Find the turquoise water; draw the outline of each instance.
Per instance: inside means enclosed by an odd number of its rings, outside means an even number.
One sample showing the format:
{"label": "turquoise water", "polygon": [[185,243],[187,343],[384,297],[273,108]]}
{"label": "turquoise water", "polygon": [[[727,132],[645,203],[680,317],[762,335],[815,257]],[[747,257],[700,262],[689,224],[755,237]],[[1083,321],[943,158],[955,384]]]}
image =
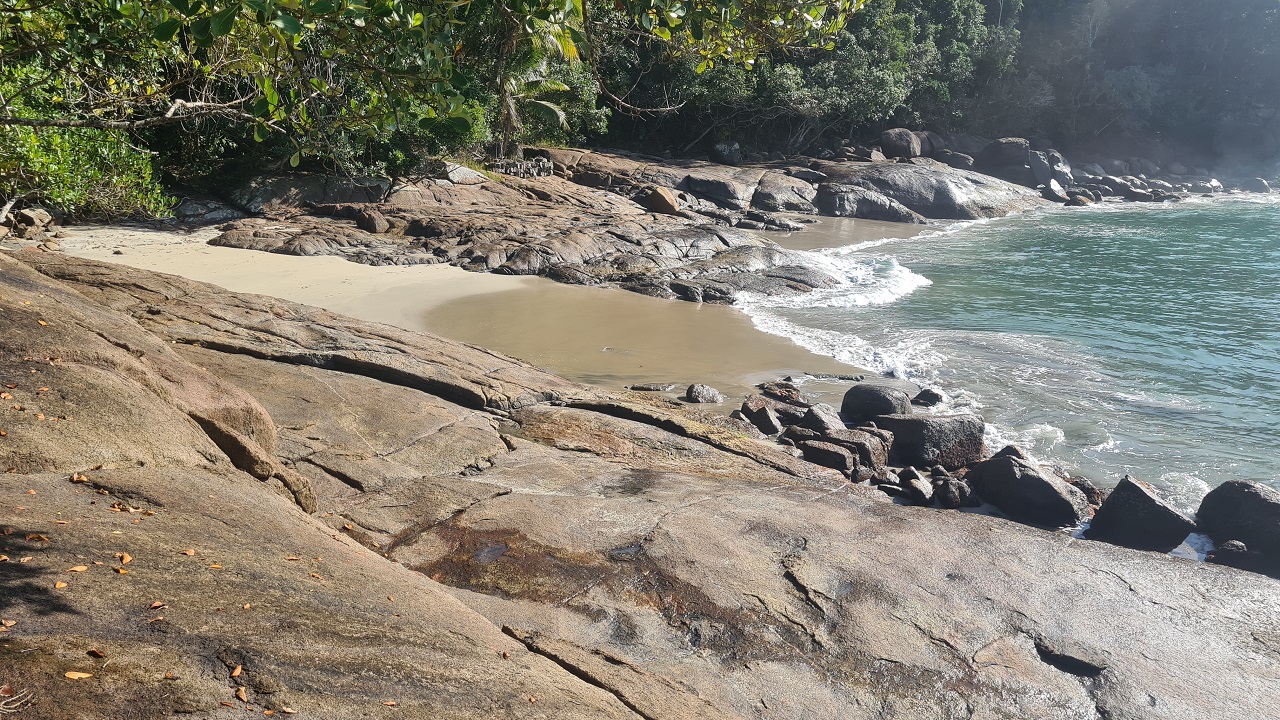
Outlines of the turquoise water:
{"label": "turquoise water", "polygon": [[949,227],[916,238],[844,245],[840,236],[853,230],[846,220],[826,223],[815,232],[829,233],[831,249],[806,254],[808,260],[842,272],[849,283],[811,297],[776,301],[749,298],[742,305],[759,327],[845,361],[910,378],[950,396],[946,410],[979,412],[987,421],[990,444],[1015,442],[1045,461],[1109,486],[1128,473],[1161,486],[1181,505],[1192,508],[1208,489],[1230,478],[1280,483],[1280,197],[1242,196],[1232,199],[1165,205],[1111,205],[1076,211],[1064,209]]}

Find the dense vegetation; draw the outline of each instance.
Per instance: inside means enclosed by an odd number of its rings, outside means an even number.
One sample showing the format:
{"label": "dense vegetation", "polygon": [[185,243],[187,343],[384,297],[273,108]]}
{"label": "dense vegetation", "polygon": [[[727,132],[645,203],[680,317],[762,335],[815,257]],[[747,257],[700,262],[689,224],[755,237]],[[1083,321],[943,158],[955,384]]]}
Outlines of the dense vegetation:
{"label": "dense vegetation", "polygon": [[341,172],[414,176],[440,156],[509,155],[523,143],[598,144],[697,154],[721,140],[734,140],[750,151],[799,152],[833,140],[868,137],[894,124],[984,135],[1045,135],[1064,147],[1103,152],[1188,153],[1239,160],[1275,156],[1280,129],[1280,0],[868,0],[389,0],[0,0],[0,202],[41,202],[84,217],[161,214],[166,207],[161,183],[193,184],[238,173],[301,166]]}

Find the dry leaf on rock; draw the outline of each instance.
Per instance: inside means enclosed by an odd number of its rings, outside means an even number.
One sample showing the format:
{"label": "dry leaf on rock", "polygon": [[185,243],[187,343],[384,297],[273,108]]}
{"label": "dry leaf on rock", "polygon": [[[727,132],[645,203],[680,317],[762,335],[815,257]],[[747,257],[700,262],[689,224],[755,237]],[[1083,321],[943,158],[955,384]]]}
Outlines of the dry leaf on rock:
{"label": "dry leaf on rock", "polygon": [[76,680],[81,679],[85,679],[93,677],[92,673],[87,673],[71,671],[65,673],[64,676],[69,679]]}

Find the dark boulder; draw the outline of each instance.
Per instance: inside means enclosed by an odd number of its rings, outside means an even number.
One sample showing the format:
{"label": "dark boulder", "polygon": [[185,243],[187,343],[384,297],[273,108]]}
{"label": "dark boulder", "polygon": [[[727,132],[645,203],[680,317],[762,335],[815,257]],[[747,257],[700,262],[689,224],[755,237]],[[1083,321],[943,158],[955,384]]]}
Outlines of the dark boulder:
{"label": "dark boulder", "polygon": [[375,234],[382,234],[387,233],[390,229],[390,222],[380,211],[369,209],[360,212],[356,218],[356,223],[358,228],[367,232]]}
{"label": "dark boulder", "polygon": [[933,503],[935,492],[932,482],[916,472],[905,478],[900,474],[900,483],[913,501],[918,505],[927,506]]}
{"label": "dark boulder", "polygon": [[948,168],[938,164],[928,167],[907,163],[861,164],[847,167],[833,166],[823,168],[838,184],[862,187],[887,197],[925,218],[962,220],[1001,217],[1010,213],[1042,206],[1044,202],[1034,190],[977,172]]}
{"label": "dark boulder", "polygon": [[944,401],[945,397],[939,392],[933,389],[925,388],[919,392],[916,396],[911,399],[911,404],[922,407],[935,407]]}
{"label": "dark boulder", "polygon": [[832,183],[825,183],[818,187],[816,202],[818,209],[824,214],[832,216],[917,224],[924,224],[925,218],[893,199],[875,190],[857,186]]}
{"label": "dark boulder", "polygon": [[942,508],[954,510],[963,507],[974,507],[981,504],[974,496],[968,484],[962,480],[952,478],[941,482],[935,489],[934,493]]}
{"label": "dark boulder", "polygon": [[985,169],[991,169],[1005,167],[1019,167],[1028,165],[1031,153],[1029,142],[1022,138],[1000,138],[987,145],[975,159],[976,166]]}
{"label": "dark boulder", "polygon": [[909,395],[898,388],[871,383],[862,383],[853,386],[846,391],[841,404],[841,412],[849,423],[856,425],[882,415],[903,415],[911,412],[911,399]]}
{"label": "dark boulder", "polygon": [[1252,551],[1280,559],[1280,491],[1254,482],[1231,479],[1208,493],[1202,501],[1197,511],[1197,517],[1200,526],[1215,542],[1222,543],[1231,540],[1242,541]]}
{"label": "dark boulder", "polygon": [[1085,495],[1074,487],[1061,480],[1042,473],[1038,467],[1026,461],[1009,456],[1001,456],[979,463],[970,469],[966,477],[973,491],[985,501],[994,505],[1013,519],[1031,524],[1052,527],[1076,526],[1089,516],[1089,506]]}
{"label": "dark boulder", "polygon": [[641,384],[635,384],[628,386],[629,390],[644,392],[667,392],[675,389],[676,385],[668,383],[643,383]]}
{"label": "dark boulder", "polygon": [[924,154],[920,138],[916,133],[904,128],[893,128],[882,132],[880,138],[880,146],[885,156],[889,158],[909,158],[918,157]]}
{"label": "dark boulder", "polygon": [[1252,192],[1268,194],[1272,192],[1270,184],[1264,178],[1255,178],[1242,182],[1240,188],[1247,192]]}
{"label": "dark boulder", "polygon": [[846,448],[830,443],[814,440],[803,440],[796,443],[796,447],[801,451],[805,460],[819,465],[837,470],[848,476],[855,474],[858,468],[858,461],[852,452]]}
{"label": "dark boulder", "polygon": [[1038,151],[1033,151],[1029,153],[1029,160],[1028,164],[1032,170],[1037,184],[1047,186],[1050,182],[1054,180],[1052,168],[1052,165],[1046,153]]}
{"label": "dark boulder", "polygon": [[640,197],[640,203],[647,209],[656,213],[674,215],[680,215],[680,204],[675,191],[669,188],[657,186],[650,186]]}
{"label": "dark boulder", "polygon": [[832,406],[822,403],[811,406],[799,424],[801,427],[825,434],[831,432],[846,429],[845,423],[840,417],[838,411]]}
{"label": "dark boulder", "polygon": [[761,383],[756,386],[763,395],[782,402],[807,408],[811,404],[796,385],[785,380]]}
{"label": "dark boulder", "polygon": [[743,161],[743,154],[739,143],[735,142],[724,141],[714,144],[710,155],[712,161],[715,162],[728,165],[740,165]]}
{"label": "dark boulder", "polygon": [[1280,579],[1280,557],[1268,556],[1252,551],[1243,543],[1233,540],[1222,544],[1206,555],[1205,561],[1238,569],[1267,575]]}
{"label": "dark boulder", "polygon": [[947,142],[942,136],[932,131],[925,130],[914,132],[921,143],[921,151],[923,156],[932,157],[938,153],[947,149]]}
{"label": "dark boulder", "polygon": [[1066,479],[1067,483],[1080,490],[1086,497],[1091,507],[1097,508],[1101,506],[1106,500],[1108,496],[1107,492],[1099,488],[1086,478],[1073,476]]}
{"label": "dark boulder", "polygon": [[950,150],[971,156],[975,156],[983,151],[992,141],[988,138],[984,138],[966,134],[952,134],[944,136],[945,147]]}
{"label": "dark boulder", "polygon": [[1013,445],[1007,445],[993,455],[991,459],[1006,457],[1011,457],[1029,462],[1031,458],[1024,450]]}
{"label": "dark boulder", "polygon": [[1071,199],[1056,180],[1051,180],[1041,188],[1041,197],[1047,200],[1064,204],[1069,203]]}
{"label": "dark boulder", "polygon": [[1053,179],[1057,181],[1064,187],[1068,187],[1075,183],[1074,174],[1070,164],[1061,153],[1056,150],[1048,150],[1046,155],[1051,166],[1052,174]]}
{"label": "dark boulder", "polygon": [[722,393],[711,387],[704,384],[692,384],[686,391],[685,398],[688,402],[697,403],[715,404],[724,402],[726,398]]}
{"label": "dark boulder", "polygon": [[1084,195],[1079,194],[1075,194],[1070,196],[1068,200],[1064,205],[1068,207],[1084,207],[1093,204],[1093,200]]}
{"label": "dark boulder", "polygon": [[808,411],[808,404],[800,405],[781,401],[775,398],[762,395],[751,395],[746,398],[743,404],[756,408],[768,407],[776,416],[780,425],[784,427],[798,424]]}
{"label": "dark boulder", "polygon": [[877,426],[893,433],[894,439],[890,454],[902,463],[928,467],[939,465],[949,469],[957,469],[980,460],[984,453],[984,437],[985,424],[982,418],[975,415],[926,415],[916,416],[899,414],[880,416],[874,420]]}
{"label": "dark boulder", "polygon": [[1086,538],[1142,550],[1168,552],[1182,543],[1197,528],[1193,521],[1160,497],[1156,489],[1149,484],[1126,476],[1110,494],[1095,515],[1084,534]]}

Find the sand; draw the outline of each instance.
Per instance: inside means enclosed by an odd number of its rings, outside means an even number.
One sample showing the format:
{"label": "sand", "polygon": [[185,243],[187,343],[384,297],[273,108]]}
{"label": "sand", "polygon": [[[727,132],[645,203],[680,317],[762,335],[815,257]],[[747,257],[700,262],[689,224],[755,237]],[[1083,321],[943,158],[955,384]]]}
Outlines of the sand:
{"label": "sand", "polygon": [[[638,383],[673,383],[681,389],[697,381],[717,387],[735,403],[758,382],[807,373],[856,374],[861,370],[805,350],[786,339],[757,331],[748,317],[730,307],[657,299],[617,290],[563,285],[545,279],[472,273],[451,266],[371,267],[332,257],[299,257],[209,246],[205,243],[218,232],[212,228],[191,232],[116,226],[71,227],[61,244],[68,254],[178,275],[219,285],[234,291],[264,294],[487,347],[525,360],[570,379],[612,388]],[[913,234],[921,228],[865,221],[825,220],[811,230],[769,238],[793,249],[809,249]],[[824,396],[840,391],[817,384],[812,388]]]}

